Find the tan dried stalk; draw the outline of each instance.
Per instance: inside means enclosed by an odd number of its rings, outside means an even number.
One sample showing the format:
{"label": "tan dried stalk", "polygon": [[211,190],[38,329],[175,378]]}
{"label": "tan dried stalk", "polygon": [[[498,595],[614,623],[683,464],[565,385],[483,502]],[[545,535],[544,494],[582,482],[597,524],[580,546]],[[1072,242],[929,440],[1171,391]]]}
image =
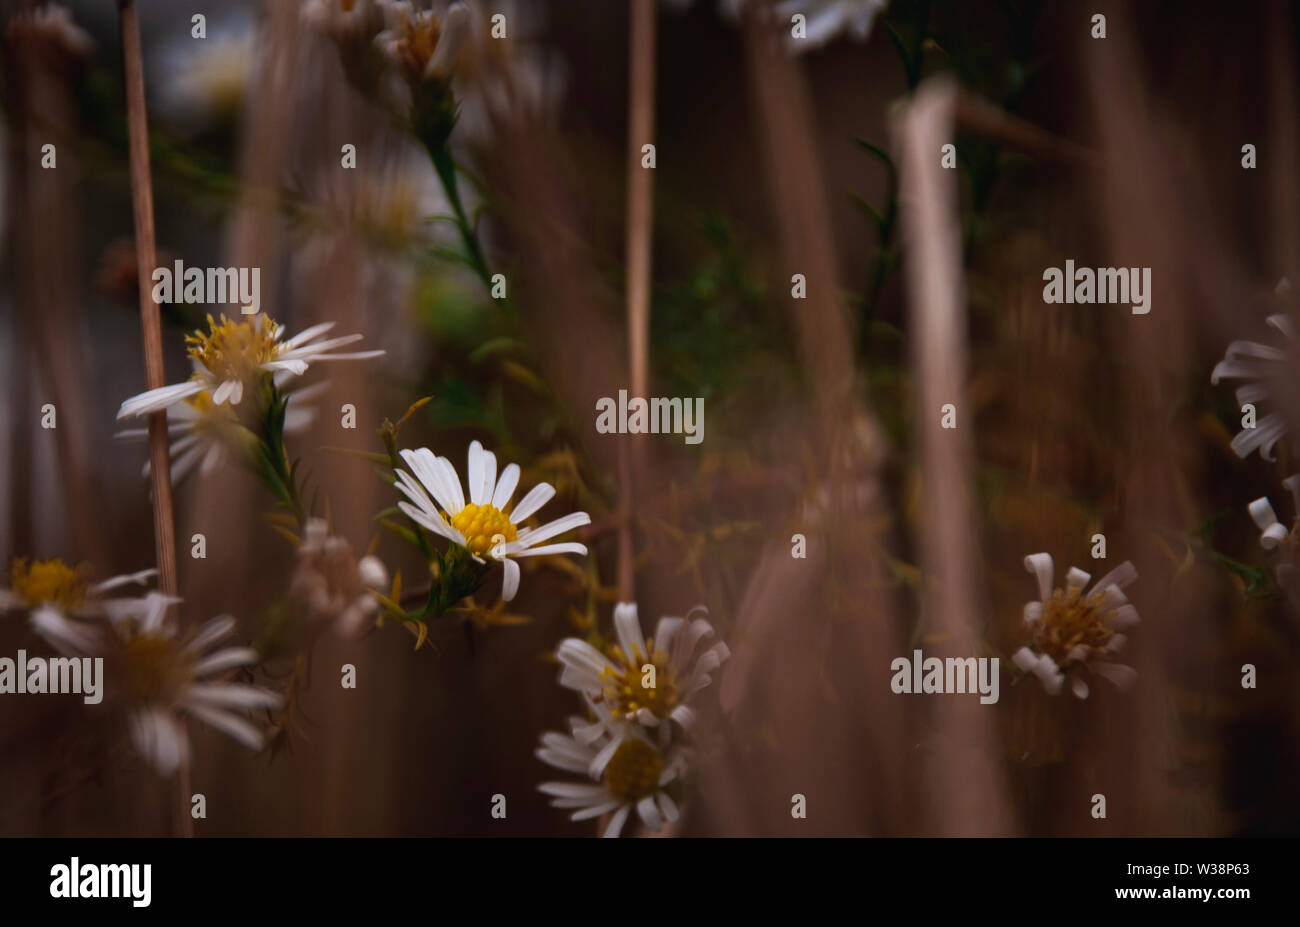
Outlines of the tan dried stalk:
{"label": "tan dried stalk", "polygon": [[[650,280],[653,238],[653,171],[642,166],[642,147],[652,141],[654,132],[656,16],[656,0],[632,0],[629,38],[629,114],[627,166],[626,299],[631,395],[645,397],[648,389],[650,296]],[[623,515],[619,531],[618,586],[621,597],[628,601],[635,597],[634,544],[631,515],[641,466],[642,444],[625,436],[620,443],[619,471]]]}
{"label": "tan dried stalk", "polygon": [[[138,16],[134,0],[119,0],[120,24],[124,66],[124,85],[128,123],[130,171],[147,388],[156,389],[165,385],[165,370],[162,350],[160,310],[151,298],[151,275],[156,263],[156,252],[147,122]],[[160,411],[148,416],[148,429],[153,497],[156,554],[160,591],[174,597],[178,591],[175,551],[175,532],[166,411]],[[193,836],[193,826],[189,810],[190,794],[188,765],[183,762],[177,776],[177,800],[173,811],[178,836]]]}

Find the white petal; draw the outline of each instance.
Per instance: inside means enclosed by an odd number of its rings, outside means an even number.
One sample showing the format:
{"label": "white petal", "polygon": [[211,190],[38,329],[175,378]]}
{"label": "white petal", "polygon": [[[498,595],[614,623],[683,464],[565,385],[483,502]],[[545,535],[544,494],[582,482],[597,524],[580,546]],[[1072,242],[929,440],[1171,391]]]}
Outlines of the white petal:
{"label": "white petal", "polygon": [[1091,667],[1095,672],[1107,679],[1123,691],[1129,688],[1137,681],[1137,670],[1123,664],[1099,663]]}
{"label": "white petal", "polygon": [[645,654],[645,643],[639,623],[636,603],[619,603],[615,606],[613,618],[617,637],[624,654],[628,660],[634,660]]}
{"label": "white petal", "polygon": [[614,813],[603,835],[606,838],[615,838],[619,836],[626,820],[631,810],[631,805],[625,804]]}
{"label": "white petal", "polygon": [[[520,557],[541,556],[571,553],[586,555],[588,551],[586,545],[576,542],[564,542],[533,548],[526,548],[512,552],[510,556]],[[501,545],[504,549],[508,550],[508,545]]]}
{"label": "white petal", "polygon": [[518,535],[518,540],[507,546],[508,551],[513,547],[519,551],[535,545],[541,541],[549,539],[581,526],[590,524],[590,516],[585,512],[575,512],[548,523],[532,531],[522,532]]}
{"label": "white petal", "polygon": [[200,677],[226,671],[230,669],[251,665],[257,663],[258,657],[257,652],[250,648],[228,648],[217,652],[199,661],[194,668],[194,676]]}
{"label": "white petal", "polygon": [[492,496],[491,504],[500,511],[504,512],[519,482],[521,471],[517,464],[511,463],[503,469]]}
{"label": "white petal", "polygon": [[[239,380],[226,380],[221,383],[212,395],[213,404],[218,406],[224,404],[232,397],[236,390],[241,385]],[[233,404],[237,404],[239,400],[232,400]]]}
{"label": "white petal", "polygon": [[1125,588],[1137,579],[1137,572],[1131,561],[1125,561],[1113,569],[1098,580],[1091,592],[1095,593],[1101,591],[1112,585],[1121,589]]}
{"label": "white petal", "polygon": [[527,493],[520,501],[509,516],[511,522],[518,525],[545,505],[555,494],[555,490],[549,483],[540,483]]}
{"label": "white petal", "polygon": [[235,619],[229,615],[222,615],[213,618],[203,624],[185,647],[187,653],[200,653],[212,644],[224,639],[232,633],[236,626]]}
{"label": "white petal", "polygon": [[1254,429],[1244,429],[1233,438],[1231,445],[1234,452],[1243,459],[1258,448],[1261,457],[1269,461],[1273,460],[1271,453],[1273,447],[1287,431],[1286,420],[1278,413],[1270,413],[1257,421]]}
{"label": "white petal", "polygon": [[520,566],[511,559],[503,559],[502,563],[503,567],[503,580],[502,597],[504,601],[511,601],[517,593],[520,581]]}
{"label": "white petal", "polygon": [[310,327],[300,332],[291,338],[283,342],[283,348],[288,349],[292,349],[309,341],[332,328],[336,323],[332,321],[328,321]]}
{"label": "white petal", "polygon": [[1090,574],[1076,567],[1071,567],[1067,573],[1066,578],[1066,589],[1082,589],[1087,586],[1090,579]]}
{"label": "white petal", "polygon": [[1043,603],[1039,601],[1033,601],[1025,604],[1023,611],[1023,622],[1026,627],[1032,627],[1042,620]]}
{"label": "white petal", "polygon": [[246,720],[228,712],[196,703],[185,703],[184,707],[187,712],[210,726],[219,730],[251,749],[260,751],[263,741],[262,734],[255,726]]}
{"label": "white petal", "polygon": [[1026,556],[1024,562],[1027,571],[1035,574],[1038,582],[1041,601],[1047,601],[1051,597],[1053,590],[1054,567],[1051,555],[1047,553],[1039,553]]}
{"label": "white petal", "polygon": [[205,384],[191,380],[180,384],[169,385],[142,393],[128,399],[122,403],[116,416],[119,420],[125,417],[144,415],[167,408],[203,391]]}
{"label": "white petal", "polygon": [[639,800],[636,807],[642,821],[649,830],[657,832],[663,826],[653,795],[649,795]]}
{"label": "white petal", "polygon": [[118,575],[91,587],[92,594],[101,595],[106,592],[120,587],[124,585],[137,584],[144,584],[158,573],[157,568],[151,568],[134,573]]}
{"label": "white petal", "polygon": [[1262,497],[1249,503],[1248,510],[1251,517],[1262,532],[1260,543],[1266,549],[1273,549],[1286,538],[1289,532],[1278,521],[1275,511],[1266,497]]}
{"label": "white petal", "polygon": [[283,699],[279,694],[259,687],[218,683],[191,683],[184,695],[186,704],[200,704],[216,708],[253,710],[262,709],[277,709],[283,705]]}
{"label": "white petal", "polygon": [[94,628],[83,623],[67,618],[56,609],[48,606],[43,606],[33,611],[29,619],[30,627],[62,655],[70,657],[93,655],[99,648],[99,637]]}

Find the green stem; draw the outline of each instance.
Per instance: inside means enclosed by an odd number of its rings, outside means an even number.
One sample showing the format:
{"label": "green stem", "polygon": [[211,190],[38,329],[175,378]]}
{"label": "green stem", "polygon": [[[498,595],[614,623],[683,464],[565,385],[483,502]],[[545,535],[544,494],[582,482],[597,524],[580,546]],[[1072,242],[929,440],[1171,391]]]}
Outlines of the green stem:
{"label": "green stem", "polygon": [[457,167],[446,145],[429,148],[432,162],[450,203],[471,266],[485,286],[490,290],[492,286],[491,274],[474,228],[467,215],[459,192]]}

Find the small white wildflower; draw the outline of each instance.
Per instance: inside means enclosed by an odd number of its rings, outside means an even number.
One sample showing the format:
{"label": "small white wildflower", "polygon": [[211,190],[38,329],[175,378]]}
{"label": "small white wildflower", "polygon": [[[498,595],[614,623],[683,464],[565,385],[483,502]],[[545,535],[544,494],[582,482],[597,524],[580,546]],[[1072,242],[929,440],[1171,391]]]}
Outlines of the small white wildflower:
{"label": "small white wildflower", "polygon": [[[617,641],[605,655],[581,639],[569,638],[562,642],[556,653],[563,667],[559,684],[582,693],[605,708],[612,723],[632,721],[651,728],[671,719],[687,729],[694,723],[695,712],[688,704],[695,694],[710,684],[711,676],[731,654],[722,640],[700,650],[700,644],[715,635],[712,625],[702,618],[661,617],[652,640],[643,638],[635,603],[619,603],[613,612]],[[653,667],[653,687],[646,686],[647,667]]]}
{"label": "small white wildflower", "polygon": [[1136,679],[1136,671],[1130,667],[1109,662],[1108,658],[1123,647],[1127,639],[1123,632],[1140,622],[1137,612],[1122,590],[1137,578],[1135,567],[1127,561],[1106,574],[1085,593],[1091,575],[1077,568],[1069,569],[1064,589],[1053,587],[1054,569],[1051,554],[1037,553],[1025,557],[1026,570],[1036,575],[1041,599],[1025,604],[1024,623],[1033,636],[1032,647],[1022,647],[1011,657],[1019,669],[1036,675],[1050,694],[1058,695],[1068,674],[1073,694],[1082,699],[1089,695],[1089,686],[1076,670],[1086,668],[1124,689]]}
{"label": "small white wildflower", "polygon": [[448,458],[435,456],[428,448],[400,451],[412,473],[398,469],[396,487],[410,500],[397,503],[403,512],[423,527],[467,549],[477,560],[487,556],[503,564],[503,600],[513,600],[519,585],[520,569],[514,558],[565,553],[587,554],[586,546],[575,541],[535,546],[572,529],[591,523],[586,512],[572,513],[536,528],[518,527],[547,503],[556,492],[548,482],[536,485],[507,513],[507,509],[522,474],[517,464],[506,465],[497,479],[497,457],[475,440],[469,447],[468,466],[469,503],[465,499],[458,474]]}

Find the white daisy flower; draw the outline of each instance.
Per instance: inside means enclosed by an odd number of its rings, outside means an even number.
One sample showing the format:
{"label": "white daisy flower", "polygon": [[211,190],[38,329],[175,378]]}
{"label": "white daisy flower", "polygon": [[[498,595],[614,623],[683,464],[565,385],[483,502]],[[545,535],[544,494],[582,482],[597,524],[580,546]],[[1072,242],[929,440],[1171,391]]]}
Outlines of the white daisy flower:
{"label": "white daisy flower", "polygon": [[[196,469],[205,476],[237,459],[239,453],[256,443],[257,438],[242,424],[229,404],[218,406],[213,403],[211,395],[206,390],[167,408],[171,480],[176,485]],[[320,394],[329,386],[327,382],[292,391],[290,404],[286,410],[283,431],[284,436],[300,435],[310,428],[316,417],[316,410],[304,403]],[[148,435],[147,427],[118,431],[115,436],[122,439],[145,439]],[[147,460],[141,473],[148,478],[151,467]]]}
{"label": "white daisy flower", "polygon": [[310,617],[317,622],[331,625],[343,636],[353,636],[360,630],[364,622],[378,610],[378,603],[368,590],[387,588],[388,572],[377,557],[370,555],[357,559],[352,547],[346,539],[331,534],[327,522],[319,518],[311,518],[305,524],[303,541],[298,548],[296,562],[289,589],[290,595],[305,607]]}
{"label": "white daisy flower", "polygon": [[397,503],[403,512],[420,525],[464,548],[481,561],[485,555],[503,564],[503,600],[512,601],[519,587],[520,569],[514,558],[567,553],[587,554],[587,548],[581,543],[567,542],[536,546],[542,542],[591,522],[587,512],[574,512],[536,528],[517,527],[550,501],[556,490],[544,481],[533,488],[507,514],[506,510],[517,486],[521,470],[515,463],[505,467],[497,479],[497,458],[476,440],[469,446],[468,467],[469,503],[465,499],[458,474],[448,458],[435,456],[427,447],[399,452],[414,475],[398,468],[395,486],[410,500]]}
{"label": "white daisy flower", "polygon": [[679,820],[678,806],[668,791],[684,776],[689,765],[685,748],[658,746],[636,732],[616,736],[608,732],[599,733],[594,739],[584,734],[590,726],[583,718],[570,718],[571,734],[551,732],[542,735],[541,746],[534,755],[551,766],[591,778],[586,782],[546,782],[539,785],[539,790],[552,797],[552,807],[574,810],[570,820],[579,821],[612,814],[603,837],[618,837],[633,808],[648,830],[657,831],[666,823]]}
{"label": "white daisy flower", "polygon": [[1085,667],[1122,688],[1129,686],[1136,678],[1136,671],[1130,667],[1109,662],[1106,658],[1120,650],[1128,639],[1123,632],[1140,622],[1137,612],[1121,591],[1138,577],[1135,568],[1127,561],[1106,574],[1085,593],[1091,575],[1077,568],[1068,570],[1065,589],[1053,588],[1054,566],[1051,554],[1039,553],[1025,557],[1026,569],[1037,576],[1041,600],[1027,603],[1024,609],[1024,624],[1033,634],[1032,647],[1023,647],[1012,656],[1013,661],[1021,670],[1035,674],[1050,694],[1059,694],[1066,676],[1070,675],[1072,692],[1081,699],[1089,695],[1088,685],[1074,670]]}
{"label": "white daisy flower", "polygon": [[158,572],[155,568],[128,574],[122,574],[94,584],[87,582],[87,568],[71,566],[58,558],[42,561],[30,561],[20,557],[12,563],[9,588],[0,587],[0,610],[24,609],[31,613],[30,620],[34,630],[51,621],[66,620],[67,616],[88,617],[101,617],[138,599],[121,599],[108,594],[131,585],[144,585]]}
{"label": "white daisy flower", "polygon": [[[1257,403],[1274,395],[1289,395],[1294,384],[1292,362],[1297,334],[1288,315],[1276,314],[1266,318],[1267,323],[1285,336],[1287,344],[1282,348],[1244,340],[1230,342],[1224,359],[1215,366],[1211,375],[1211,383],[1217,385],[1221,379],[1238,379],[1246,382],[1235,391],[1238,404]],[[1281,412],[1270,412],[1257,421],[1254,428],[1245,428],[1234,437],[1230,447],[1243,459],[1257,449],[1263,459],[1272,461],[1271,450],[1288,431],[1287,421]]]}
{"label": "white daisy flower", "polygon": [[212,316],[208,317],[209,333],[200,332],[187,336],[188,352],[194,363],[194,375],[185,382],[154,389],[130,398],[121,404],[117,417],[141,416],[172,407],[205,391],[210,392],[213,405],[239,404],[246,387],[263,374],[303,375],[310,364],[330,360],[361,359],[383,355],[383,350],[341,354],[331,353],[334,349],[363,339],[360,333],[317,341],[335,325],[334,321],[317,324],[282,342],[281,327],[264,314],[242,319],[224,318],[219,324]]}
{"label": "white daisy flower", "polygon": [[841,35],[847,35],[858,41],[864,41],[869,37],[875,20],[888,6],[887,0],[784,0],[773,8],[774,16],[788,24],[795,13],[802,13],[805,17],[805,37],[797,38],[788,34],[786,41],[787,49],[794,53],[816,49],[824,46]]}
{"label": "white daisy flower", "polygon": [[449,80],[458,51],[467,34],[470,23],[469,11],[462,2],[437,2],[432,9],[418,10],[407,0],[376,0],[384,18],[385,28],[375,38],[375,44],[390,62],[399,69],[408,82],[413,85],[431,81]]}
{"label": "white daisy flower", "polygon": [[715,635],[712,625],[702,618],[661,617],[649,642],[643,637],[635,603],[617,603],[613,614],[617,641],[605,655],[582,639],[568,638],[561,643],[556,654],[563,666],[559,684],[584,694],[595,704],[603,705],[612,724],[630,720],[652,728],[669,719],[689,729],[696,715],[688,703],[696,693],[710,684],[712,674],[731,654],[725,642],[719,641],[699,651],[700,643]]}
{"label": "white daisy flower", "polygon": [[213,618],[182,640],[164,618],[169,607],[181,600],[153,592],[142,598],[120,600],[107,610],[108,626],[70,620],[47,608],[35,629],[63,653],[104,658],[111,667],[109,678],[118,680],[133,744],[161,776],[171,775],[189,755],[189,739],[181,716],[182,712],[217,729],[253,750],[261,750],[263,735],[244,715],[249,711],[280,708],[281,696],[263,688],[221,681],[218,677],[234,669],[257,663],[257,653],[249,648],[229,647],[211,652],[211,647],[230,636],[236,625],[231,616]]}

